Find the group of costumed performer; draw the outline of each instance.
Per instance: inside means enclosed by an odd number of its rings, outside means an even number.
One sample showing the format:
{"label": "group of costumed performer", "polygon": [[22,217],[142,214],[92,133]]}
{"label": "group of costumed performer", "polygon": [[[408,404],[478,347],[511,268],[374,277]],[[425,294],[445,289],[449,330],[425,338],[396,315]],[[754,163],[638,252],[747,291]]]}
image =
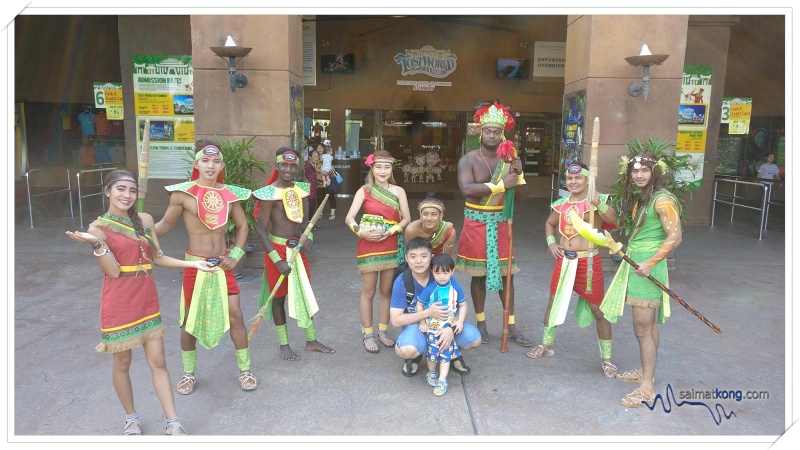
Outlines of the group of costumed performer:
{"label": "group of costumed performer", "polygon": [[[553,345],[557,326],[564,323],[573,290],[579,297],[575,310],[577,325],[582,328],[589,326],[596,318],[603,372],[606,377],[615,377],[618,368],[611,362],[612,347],[610,322],[604,318],[599,309],[604,293],[604,283],[602,261],[598,248],[591,246],[572,224],[572,216],[583,218],[588,214],[598,214],[605,228],[615,228],[617,213],[608,204],[608,194],[596,193],[593,199],[588,198],[589,171],[581,162],[568,165],[566,172],[566,186],[570,193],[569,197],[562,197],[551,204],[552,211],[546,223],[546,239],[550,252],[556,259],[550,286],[550,303],[545,318],[542,342],[527,354],[531,359],[554,355]],[[556,230],[560,236],[556,238]]]}
{"label": "group of costumed performer", "polygon": [[[463,156],[459,164],[459,185],[467,200],[465,204],[463,226],[459,241],[456,268],[472,276],[472,287],[476,318],[484,343],[489,342],[486,330],[484,308],[486,292],[504,292],[502,278],[520,271],[512,257],[511,274],[508,273],[509,246],[508,220],[513,210],[513,193],[516,187],[526,184],[520,161],[510,141],[506,140],[504,133],[516,125],[509,108],[497,102],[483,104],[475,113],[472,120],[481,124],[481,147]],[[529,347],[533,343],[516,330],[513,309],[513,295],[510,295],[509,337],[519,345]],[[487,194],[470,195],[466,190],[473,190],[476,185],[484,185],[490,190]],[[483,171],[484,164],[490,177],[474,175]],[[485,277],[485,289],[476,279]],[[513,184],[507,180],[510,175],[514,175]],[[481,300],[474,294],[480,290]],[[486,192],[485,186],[480,186],[481,192]],[[494,161],[494,168],[489,164],[489,160]]]}
{"label": "group of costumed performer", "polygon": [[[232,268],[211,273],[188,269],[184,270],[180,306],[180,325],[184,332],[190,335],[205,348],[211,349],[218,345],[221,338],[231,327],[229,296],[238,296],[240,291],[235,277]],[[223,183],[224,157],[218,145],[208,144],[197,151],[194,160],[194,168],[189,181],[164,187],[171,193],[181,192],[191,197],[196,205],[197,219],[211,232],[211,236],[224,246],[225,231],[234,209],[241,209],[239,202],[247,200],[252,192],[248,189]],[[178,386],[178,393],[189,394],[194,390],[197,350],[183,348],[184,375]],[[252,390],[256,388],[256,381],[250,370],[250,352],[245,340],[243,348],[236,348],[236,356],[242,390]],[[234,246],[224,255],[204,255],[192,253],[187,249],[185,255],[187,261],[217,260],[217,264],[226,257],[238,262],[245,253],[240,246]],[[216,179],[208,181],[201,178],[198,163],[211,159],[219,159],[221,168]],[[171,213],[168,208],[165,218]],[[162,226],[163,219],[157,226]]]}
{"label": "group of costumed performer", "polygon": [[[303,200],[309,197],[310,187],[308,183],[293,181],[299,169],[299,155],[292,149],[282,147],[276,153],[276,165],[265,186],[252,193],[259,201],[254,214],[258,220],[258,235],[265,252],[265,266],[258,306],[264,310],[264,317],[274,321],[283,358],[289,360],[297,359],[289,346],[286,314],[297,321],[298,326],[304,330],[306,341],[306,350],[333,353],[331,349],[317,342],[313,316],[320,310],[310,283],[310,273],[305,250],[309,249],[313,242],[313,233],[309,233],[304,247],[298,248],[304,216]],[[279,286],[271,298],[270,293],[280,281]]]}

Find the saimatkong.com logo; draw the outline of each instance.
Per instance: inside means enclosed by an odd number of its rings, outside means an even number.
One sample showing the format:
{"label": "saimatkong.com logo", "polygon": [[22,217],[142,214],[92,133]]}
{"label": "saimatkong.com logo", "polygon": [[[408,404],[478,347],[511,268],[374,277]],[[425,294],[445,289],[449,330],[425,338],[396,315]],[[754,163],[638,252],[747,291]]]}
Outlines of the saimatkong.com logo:
{"label": "saimatkong.com logo", "polygon": [[736,416],[734,411],[727,412],[724,406],[719,403],[714,403],[713,408],[704,400],[733,400],[738,402],[745,400],[769,400],[769,394],[767,391],[724,389],[717,388],[702,390],[679,390],[677,400],[674,391],[671,385],[667,384],[665,395],[657,394],[654,399],[652,405],[644,401],[642,402],[652,411],[660,401],[662,408],[665,413],[671,413],[674,401],[674,407],[680,407],[685,405],[700,406],[707,408],[716,424],[719,426],[723,419],[729,419]]}

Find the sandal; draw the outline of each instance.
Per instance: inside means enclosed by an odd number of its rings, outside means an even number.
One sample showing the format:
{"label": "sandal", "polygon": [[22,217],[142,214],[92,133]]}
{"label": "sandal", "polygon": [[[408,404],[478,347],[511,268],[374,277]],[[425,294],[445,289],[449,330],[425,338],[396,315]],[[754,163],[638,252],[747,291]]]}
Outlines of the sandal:
{"label": "sandal", "polygon": [[197,380],[194,374],[184,373],[179,382],[176,389],[178,393],[182,395],[186,395],[191,394],[194,390]]}
{"label": "sandal", "polygon": [[[405,377],[411,377],[415,376],[418,371],[420,362],[422,358],[422,353],[415,358],[411,359],[405,359],[405,363],[401,372]],[[417,370],[413,370],[413,364],[417,364]]]}
{"label": "sandal", "polygon": [[548,349],[541,344],[538,345],[526,354],[529,358],[539,358],[554,355],[554,349]]}
{"label": "sandal", "polygon": [[[463,355],[460,355],[460,356],[452,361],[451,368],[453,371],[462,375],[467,375],[469,374],[471,370],[465,363],[463,359]],[[460,362],[463,369],[459,369],[455,364],[456,361]]]}
{"label": "sandal", "polygon": [[[123,429],[123,435],[143,435],[141,425],[139,418],[138,412],[134,412],[131,416],[126,414],[126,418],[125,425]],[[129,428],[134,424],[139,427],[135,429]]]}
{"label": "sandal", "polygon": [[438,376],[438,372],[434,371],[430,371],[426,376],[426,381],[428,385],[432,387],[436,387],[437,385]]}
{"label": "sandal", "polygon": [[[239,376],[240,386],[242,390],[247,391],[251,391],[257,389],[257,381],[254,375],[248,369],[247,371],[241,372]],[[252,385],[248,382],[252,381]]]}
{"label": "sandal", "polygon": [[[184,428],[180,423],[178,417],[178,416],[166,419],[165,424],[165,428],[164,435],[184,435],[188,434]],[[182,432],[176,434],[179,429]]]}
{"label": "sandal", "polygon": [[601,366],[603,373],[605,377],[612,378],[616,376],[618,372],[618,368],[609,360],[604,360]]}
{"label": "sandal", "polygon": [[[362,342],[367,352],[372,353],[378,353],[380,350],[374,337],[374,334],[370,333],[371,334],[364,334]],[[370,345],[367,343],[370,342]]]}
{"label": "sandal", "polygon": [[391,339],[385,331],[379,331],[378,334],[378,339],[385,347],[390,348],[394,348],[395,344],[395,341]]}
{"label": "sandal", "polygon": [[618,380],[626,382],[635,383],[640,384],[642,381],[643,376],[642,373],[639,369],[634,369],[621,373],[623,374],[616,374],[615,377]]}
{"label": "sandal", "polygon": [[644,392],[641,388],[636,388],[634,391],[628,394],[621,399],[621,405],[627,408],[637,408],[642,406],[645,404],[649,405],[654,402],[655,398],[655,394],[648,394]]}
{"label": "sandal", "polygon": [[515,335],[509,335],[509,340],[523,347],[530,347],[534,344],[533,343],[532,341],[524,337],[521,332],[518,331]]}
{"label": "sandal", "polygon": [[435,395],[440,397],[446,394],[448,390],[448,382],[445,380],[438,379],[436,383],[433,393]]}

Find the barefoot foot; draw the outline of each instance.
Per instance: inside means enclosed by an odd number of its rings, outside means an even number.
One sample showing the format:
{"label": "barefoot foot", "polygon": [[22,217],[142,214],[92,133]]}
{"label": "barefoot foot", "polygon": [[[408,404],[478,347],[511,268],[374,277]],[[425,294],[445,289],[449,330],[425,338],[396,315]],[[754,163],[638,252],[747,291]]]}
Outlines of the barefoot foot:
{"label": "barefoot foot", "polygon": [[288,344],[284,345],[280,345],[280,353],[284,360],[290,361],[294,361],[298,359],[297,355],[292,351]]}
{"label": "barefoot foot", "polygon": [[331,354],[335,352],[332,348],[328,347],[316,340],[311,341],[306,341],[306,351],[314,351]]}
{"label": "barefoot foot", "polygon": [[486,321],[479,321],[475,323],[481,335],[481,344],[485,344],[489,342],[489,337],[486,324]]}

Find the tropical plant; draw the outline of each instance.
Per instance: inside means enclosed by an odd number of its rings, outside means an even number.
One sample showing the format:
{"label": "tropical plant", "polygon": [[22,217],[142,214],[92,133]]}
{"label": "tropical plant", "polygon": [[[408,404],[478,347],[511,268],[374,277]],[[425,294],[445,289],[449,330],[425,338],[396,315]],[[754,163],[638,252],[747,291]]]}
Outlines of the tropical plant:
{"label": "tropical plant", "polygon": [[[697,184],[677,179],[676,174],[680,171],[686,170],[696,172],[699,164],[691,162],[689,155],[676,155],[674,147],[676,143],[651,136],[644,140],[634,139],[624,143],[629,155],[623,157],[620,166],[619,177],[612,186],[610,203],[617,211],[621,211],[621,206],[624,195],[625,179],[624,175],[627,169],[627,161],[633,156],[644,151],[648,151],[654,153],[667,180],[666,188],[676,197],[679,206],[681,222],[686,223],[685,205],[687,200],[692,200],[692,190],[698,188]],[[633,228],[633,217],[629,214],[619,213],[619,227],[622,235],[629,236]],[[634,194],[638,195],[640,190],[633,184]]]}
{"label": "tropical plant", "polygon": [[[257,140],[254,136],[248,139],[242,138],[239,142],[231,139],[222,139],[215,135],[216,140],[224,157],[224,183],[254,190],[259,188],[254,177],[258,175],[265,175],[271,166],[268,162],[258,159],[251,150]],[[257,221],[253,214],[257,201],[253,196],[242,202],[250,233],[253,234],[256,230]],[[226,230],[226,237],[228,246],[232,245],[235,238],[235,224],[229,220]]]}

